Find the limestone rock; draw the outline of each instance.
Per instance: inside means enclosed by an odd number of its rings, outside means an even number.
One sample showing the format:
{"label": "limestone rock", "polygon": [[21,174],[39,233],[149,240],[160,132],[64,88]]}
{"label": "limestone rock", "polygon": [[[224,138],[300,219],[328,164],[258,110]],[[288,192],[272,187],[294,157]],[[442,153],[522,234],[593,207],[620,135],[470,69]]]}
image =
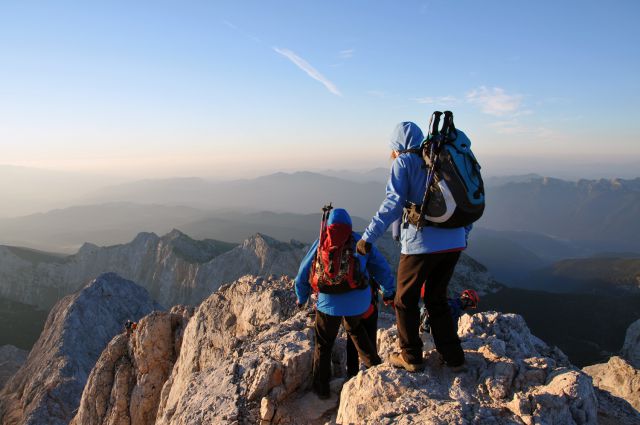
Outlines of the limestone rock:
{"label": "limestone rock", "polygon": [[598,400],[598,425],[636,425],[640,424],[640,413],[624,399],[614,396],[609,392],[596,387],[595,388]]}
{"label": "limestone rock", "polygon": [[[208,297],[197,309],[182,332],[169,327],[167,318],[183,310],[176,308],[172,313],[154,313],[141,320],[139,329],[130,338],[120,334],[112,340],[91,373],[78,414],[71,424],[140,424],[177,425],[234,424],[399,424],[597,424],[598,420],[618,418],[624,425],[634,418],[627,410],[619,411],[621,398],[605,399],[593,388],[591,377],[571,365],[564,354],[532,335],[521,316],[489,312],[462,317],[459,322],[459,332],[467,358],[467,372],[456,374],[442,365],[429,336],[424,337],[427,366],[425,372],[413,374],[383,364],[360,372],[355,378],[344,382],[344,337],[335,342],[333,357],[335,379],[331,382],[332,396],[327,400],[320,400],[310,391],[313,345],[312,310],[296,310],[292,279],[245,276]],[[397,334],[391,310],[383,309],[379,320],[378,343],[383,359],[397,347]]]}
{"label": "limestone rock", "polygon": [[20,349],[11,345],[5,345],[0,347],[0,391],[8,379],[17,372],[17,371],[26,360],[28,353],[28,351]]}
{"label": "limestone rock", "polygon": [[305,311],[292,316],[296,309],[292,282],[289,278],[271,279],[245,277],[213,294],[199,306],[185,331],[181,352],[171,377],[165,385],[156,424],[255,423],[272,414],[283,420],[278,405],[300,389],[308,387],[311,368],[312,348],[312,330]]}
{"label": "limestone rock", "polygon": [[79,425],[154,424],[163,386],[168,378],[180,351],[183,331],[193,311],[188,308],[182,306],[173,308],[170,312],[154,312],[140,320],[136,329],[130,336],[124,333],[117,335],[109,344],[98,360],[89,377],[83,393],[78,411],[70,425]]}
{"label": "limestone rock", "polygon": [[626,334],[625,339],[622,350],[622,356],[630,362],[635,368],[640,369],[640,320],[637,320],[628,327]]}
{"label": "limestone rock", "polygon": [[200,302],[223,284],[232,282],[246,274],[263,275],[271,274],[292,276],[296,274],[305,249],[304,244],[280,242],[258,233],[231,250],[226,243],[208,240],[201,241],[193,240],[176,229],[166,235],[160,237],[152,233],[139,233],[131,243],[106,247],[100,247],[86,242],[76,254],[64,258],[26,257],[21,251],[5,246],[0,246],[0,296],[28,304],[48,308],[63,296],[78,290],[87,281],[103,272],[114,272],[143,286],[150,292],[151,296],[163,305],[187,304],[194,305]]}
{"label": "limestone rock", "polygon": [[460,318],[459,333],[466,353],[468,372],[457,374],[442,366],[439,355],[434,351],[426,352],[426,370],[422,373],[411,374],[403,370],[397,370],[386,364],[362,372],[344,385],[336,422],[344,424],[398,424],[421,423],[446,424],[450,423],[469,424],[484,423],[501,424],[534,423],[597,424],[597,402],[595,393],[588,377],[583,373],[571,367],[566,358],[559,350],[550,347],[530,333],[523,319],[518,315],[488,312]]}
{"label": "limestone rock", "polygon": [[108,273],[100,276],[89,283],[81,290],[60,300],[51,311],[43,331],[20,370],[8,381],[0,395],[0,422],[7,425],[18,424],[69,424],[78,405],[89,373],[110,340],[123,330],[123,323],[128,319],[136,320],[152,311],[162,309],[159,305],[152,301],[145,289],[112,273]]}
{"label": "limestone rock", "polygon": [[636,410],[640,411],[640,371],[636,369],[626,361],[620,357],[614,356],[606,363],[586,367],[582,370],[592,377],[594,385],[601,390],[608,392],[612,395],[623,399],[632,405]]}

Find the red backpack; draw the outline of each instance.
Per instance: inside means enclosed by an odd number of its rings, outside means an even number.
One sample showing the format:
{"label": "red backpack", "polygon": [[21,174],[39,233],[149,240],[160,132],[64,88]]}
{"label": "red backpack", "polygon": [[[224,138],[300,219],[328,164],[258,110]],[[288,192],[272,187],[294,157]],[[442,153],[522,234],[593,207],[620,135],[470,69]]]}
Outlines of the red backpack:
{"label": "red backpack", "polygon": [[321,225],[320,236],[316,255],[313,261],[309,279],[314,292],[333,294],[345,293],[355,289],[362,289],[368,287],[368,281],[360,271],[360,262],[355,256],[355,242],[350,224],[336,223],[327,226],[328,215],[332,208],[330,204],[323,208],[323,215]]}

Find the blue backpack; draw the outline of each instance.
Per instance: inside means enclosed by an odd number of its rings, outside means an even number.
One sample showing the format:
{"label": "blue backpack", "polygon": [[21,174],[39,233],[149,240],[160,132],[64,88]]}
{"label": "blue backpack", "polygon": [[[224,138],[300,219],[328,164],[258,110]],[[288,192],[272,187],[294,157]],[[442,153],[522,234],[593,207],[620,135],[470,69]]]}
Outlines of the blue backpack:
{"label": "blue backpack", "polygon": [[471,140],[461,131],[456,129],[453,123],[453,114],[449,111],[445,111],[442,129],[438,129],[441,113],[437,111],[432,115],[429,134],[418,151],[422,156],[426,164],[428,173],[427,188],[422,205],[409,204],[405,210],[407,221],[419,227],[426,226],[433,226],[449,228],[466,226],[476,221],[482,216],[485,205],[484,186],[480,170],[481,168],[471,149]]}

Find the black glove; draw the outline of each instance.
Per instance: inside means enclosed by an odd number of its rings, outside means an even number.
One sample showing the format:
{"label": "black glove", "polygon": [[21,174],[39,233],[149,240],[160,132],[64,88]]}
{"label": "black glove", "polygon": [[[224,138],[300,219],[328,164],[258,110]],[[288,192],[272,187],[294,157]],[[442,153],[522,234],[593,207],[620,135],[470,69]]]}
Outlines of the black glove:
{"label": "black glove", "polygon": [[362,239],[361,239],[357,242],[356,249],[357,253],[361,255],[366,255],[370,253],[372,248],[372,244]]}
{"label": "black glove", "polygon": [[301,303],[298,301],[296,301],[296,306],[299,310],[303,310],[305,308],[306,304],[306,301],[305,303]]}

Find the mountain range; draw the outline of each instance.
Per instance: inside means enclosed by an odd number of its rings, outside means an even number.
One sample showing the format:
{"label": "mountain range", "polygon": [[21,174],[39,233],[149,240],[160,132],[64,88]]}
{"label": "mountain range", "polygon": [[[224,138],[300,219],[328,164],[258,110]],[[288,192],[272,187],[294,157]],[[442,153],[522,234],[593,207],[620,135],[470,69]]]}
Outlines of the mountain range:
{"label": "mountain range", "polygon": [[480,223],[484,227],[497,230],[526,231],[543,234],[578,242],[597,251],[640,251],[640,222],[637,218],[640,214],[640,178],[629,180],[618,179],[608,180],[581,180],[573,182],[550,178],[541,178],[525,182],[511,182],[487,190],[487,205],[485,213]]}
{"label": "mountain range", "polygon": [[[105,187],[75,199],[75,206],[19,217],[0,219],[0,243],[57,251],[73,252],[85,241],[100,244],[124,243],[141,231],[165,233],[175,227],[198,238],[212,238],[238,243],[255,232],[264,232],[280,239],[294,238],[307,243],[313,238],[317,224],[310,217],[317,217],[322,206],[331,201],[334,205],[347,208],[354,217],[363,217],[356,229],[362,230],[384,197],[384,184],[380,182],[352,181],[342,178],[307,172],[279,173],[253,179],[217,182],[194,178],[146,180]],[[640,210],[640,180],[582,180],[575,182],[529,175],[487,179],[487,210],[476,227],[509,233],[486,235],[495,238],[505,236],[539,255],[548,256],[549,241],[556,241],[554,261],[567,257],[562,253],[583,256],[579,251],[598,252],[640,251],[639,230],[636,218]],[[534,236],[544,240],[545,246],[533,240]]]}
{"label": "mountain range", "polygon": [[300,243],[283,243],[261,234],[257,234],[238,245],[212,240],[195,240],[176,230],[160,237],[153,233],[140,233],[130,243],[105,247],[85,243],[76,254],[64,257],[7,246],[0,246],[0,295],[9,299],[45,308],[49,308],[62,297],[75,291],[93,277],[108,271],[116,272],[126,278],[140,282],[162,305],[169,306],[177,304],[196,304],[223,283],[232,281],[247,273],[264,274],[290,274],[296,270],[304,252],[304,245]]}

